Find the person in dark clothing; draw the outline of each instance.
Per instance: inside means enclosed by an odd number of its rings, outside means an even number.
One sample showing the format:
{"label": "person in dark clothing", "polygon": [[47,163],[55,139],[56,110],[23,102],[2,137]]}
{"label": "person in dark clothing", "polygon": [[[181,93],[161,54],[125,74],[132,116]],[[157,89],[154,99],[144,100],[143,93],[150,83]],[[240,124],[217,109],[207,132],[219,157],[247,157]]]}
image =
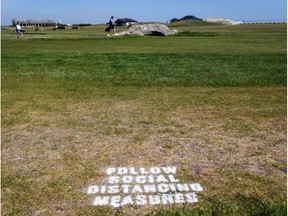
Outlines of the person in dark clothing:
{"label": "person in dark clothing", "polygon": [[108,32],[107,36],[110,36],[110,34],[109,34],[112,29],[115,35],[116,35],[115,25],[116,25],[114,21],[114,16],[111,16],[110,20],[109,21],[109,25],[107,29],[106,28],[106,32]]}

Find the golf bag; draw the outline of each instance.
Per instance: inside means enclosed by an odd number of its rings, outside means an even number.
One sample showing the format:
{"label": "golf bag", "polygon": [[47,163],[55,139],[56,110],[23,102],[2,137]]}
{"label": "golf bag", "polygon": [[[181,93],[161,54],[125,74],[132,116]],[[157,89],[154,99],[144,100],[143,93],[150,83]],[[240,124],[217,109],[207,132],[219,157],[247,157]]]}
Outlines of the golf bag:
{"label": "golf bag", "polygon": [[105,30],[105,32],[109,32],[111,29],[109,25]]}

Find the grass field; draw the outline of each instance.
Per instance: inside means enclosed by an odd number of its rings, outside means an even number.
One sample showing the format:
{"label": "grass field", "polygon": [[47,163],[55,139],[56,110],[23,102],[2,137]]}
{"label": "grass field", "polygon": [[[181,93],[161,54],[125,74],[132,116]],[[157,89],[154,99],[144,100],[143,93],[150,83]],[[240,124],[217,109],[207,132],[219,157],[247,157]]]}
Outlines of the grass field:
{"label": "grass field", "polygon": [[[241,25],[237,26],[215,25],[202,25],[198,23],[188,22],[170,25],[182,31],[177,35],[166,37],[147,36],[143,37],[105,37],[104,26],[88,27],[76,30],[69,28],[58,32],[47,28],[42,32],[26,28],[25,39],[18,41],[10,28],[2,28],[2,52],[1,56],[2,90],[2,211],[2,215],[273,215],[286,215],[287,133],[286,121],[287,103],[287,48],[287,33],[285,24]],[[144,206],[125,206],[118,210],[108,207],[95,207],[91,205],[93,198],[85,193],[87,186],[93,184],[103,184],[105,168],[121,166],[145,167],[177,166],[177,178],[184,182],[199,182],[205,189],[199,196],[199,203],[194,205]]]}

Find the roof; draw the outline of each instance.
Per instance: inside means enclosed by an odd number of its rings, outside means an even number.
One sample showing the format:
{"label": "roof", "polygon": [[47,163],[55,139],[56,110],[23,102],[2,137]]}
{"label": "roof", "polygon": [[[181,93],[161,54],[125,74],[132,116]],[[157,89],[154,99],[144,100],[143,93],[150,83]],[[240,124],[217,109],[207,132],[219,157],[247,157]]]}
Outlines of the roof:
{"label": "roof", "polygon": [[119,20],[119,21],[124,22],[136,22],[138,21],[128,18],[119,18],[121,19],[117,19],[116,22]]}
{"label": "roof", "polygon": [[54,21],[49,19],[43,20],[38,20],[40,19],[36,20],[32,20],[29,19],[25,20],[19,20],[15,21],[23,24],[37,24],[48,23],[53,24],[57,22]]}

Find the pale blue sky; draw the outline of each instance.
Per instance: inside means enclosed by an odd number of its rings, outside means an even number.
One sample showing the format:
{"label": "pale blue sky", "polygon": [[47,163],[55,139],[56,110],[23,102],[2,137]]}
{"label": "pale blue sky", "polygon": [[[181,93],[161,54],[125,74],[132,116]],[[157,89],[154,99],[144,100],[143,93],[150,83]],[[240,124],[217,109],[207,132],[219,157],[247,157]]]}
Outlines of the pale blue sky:
{"label": "pale blue sky", "polygon": [[166,22],[173,18],[181,18],[186,15],[193,15],[203,19],[210,18],[225,18],[237,21],[283,21],[287,19],[287,5],[286,0],[176,0],[100,0],[13,0],[1,0],[1,21],[2,25],[11,25],[11,18],[22,19],[45,19],[50,18],[57,22],[61,19],[62,23],[70,24],[79,23],[104,23],[108,21],[111,15],[114,15],[116,19],[122,17],[127,17],[141,21],[155,21]]}

